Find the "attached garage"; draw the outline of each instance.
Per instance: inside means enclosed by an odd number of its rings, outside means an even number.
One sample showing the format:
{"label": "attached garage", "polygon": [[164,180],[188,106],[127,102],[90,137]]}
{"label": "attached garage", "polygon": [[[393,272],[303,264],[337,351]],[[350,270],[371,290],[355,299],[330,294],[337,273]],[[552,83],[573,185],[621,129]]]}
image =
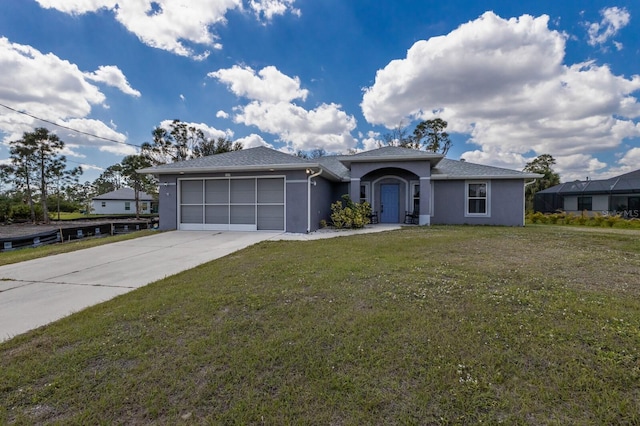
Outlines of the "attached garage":
{"label": "attached garage", "polygon": [[244,231],[267,230],[285,230],[285,177],[239,177],[237,178],[187,178],[178,180],[178,228],[182,230],[235,230]]}

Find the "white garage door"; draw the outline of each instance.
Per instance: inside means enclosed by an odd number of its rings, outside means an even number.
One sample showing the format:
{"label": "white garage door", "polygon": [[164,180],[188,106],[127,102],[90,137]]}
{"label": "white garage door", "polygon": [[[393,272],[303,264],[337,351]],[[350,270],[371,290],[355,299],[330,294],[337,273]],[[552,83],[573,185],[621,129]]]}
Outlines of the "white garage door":
{"label": "white garage door", "polygon": [[285,185],[284,178],[249,178],[189,179],[179,180],[179,229],[184,230],[285,230]]}

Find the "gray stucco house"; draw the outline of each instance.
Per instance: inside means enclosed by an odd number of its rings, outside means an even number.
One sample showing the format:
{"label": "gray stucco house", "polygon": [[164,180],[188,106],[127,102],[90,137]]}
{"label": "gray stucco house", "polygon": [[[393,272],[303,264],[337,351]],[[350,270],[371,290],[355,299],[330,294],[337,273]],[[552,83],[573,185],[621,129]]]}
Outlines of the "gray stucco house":
{"label": "gray stucco house", "polygon": [[385,147],[352,155],[328,156],[308,160],[264,147],[257,147],[138,170],[156,176],[159,181],[159,205],[160,229],[201,230],[279,230],[295,233],[304,233],[318,229],[322,219],[329,221],[331,204],[347,193],[356,202],[368,201],[382,223],[404,223],[407,215],[413,215],[417,224],[465,224],[524,226],[524,185],[526,180],[535,179],[540,175],[446,159],[443,155],[396,147]]}
{"label": "gray stucco house", "polygon": [[580,214],[585,211],[589,214],[618,215],[624,218],[640,218],[640,170],[637,170],[605,180],[591,180],[567,182],[537,192],[534,197],[534,210],[544,213],[552,213],[558,211],[564,211],[568,213]]}

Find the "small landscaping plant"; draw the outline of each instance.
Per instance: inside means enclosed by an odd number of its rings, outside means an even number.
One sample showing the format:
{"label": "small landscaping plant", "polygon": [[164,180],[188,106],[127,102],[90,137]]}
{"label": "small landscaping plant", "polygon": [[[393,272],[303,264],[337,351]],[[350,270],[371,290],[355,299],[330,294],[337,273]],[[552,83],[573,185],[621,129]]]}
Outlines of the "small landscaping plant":
{"label": "small landscaping plant", "polygon": [[368,202],[358,203],[354,203],[347,194],[342,196],[343,201],[337,201],[331,204],[331,219],[334,227],[339,229],[346,228],[359,229],[370,223],[371,207]]}

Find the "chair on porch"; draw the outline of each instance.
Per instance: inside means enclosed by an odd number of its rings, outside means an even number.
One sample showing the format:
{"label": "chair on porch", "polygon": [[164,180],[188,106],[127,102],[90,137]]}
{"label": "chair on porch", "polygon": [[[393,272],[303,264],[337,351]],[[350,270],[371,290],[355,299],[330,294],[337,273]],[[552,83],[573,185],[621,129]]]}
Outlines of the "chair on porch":
{"label": "chair on porch", "polygon": [[378,222],[378,213],[379,212],[376,211],[372,212],[369,218],[371,224],[377,224]]}
{"label": "chair on porch", "polygon": [[407,224],[415,224],[415,225],[419,224],[419,215],[417,211],[412,212],[406,211],[405,212],[405,218],[404,223]]}

